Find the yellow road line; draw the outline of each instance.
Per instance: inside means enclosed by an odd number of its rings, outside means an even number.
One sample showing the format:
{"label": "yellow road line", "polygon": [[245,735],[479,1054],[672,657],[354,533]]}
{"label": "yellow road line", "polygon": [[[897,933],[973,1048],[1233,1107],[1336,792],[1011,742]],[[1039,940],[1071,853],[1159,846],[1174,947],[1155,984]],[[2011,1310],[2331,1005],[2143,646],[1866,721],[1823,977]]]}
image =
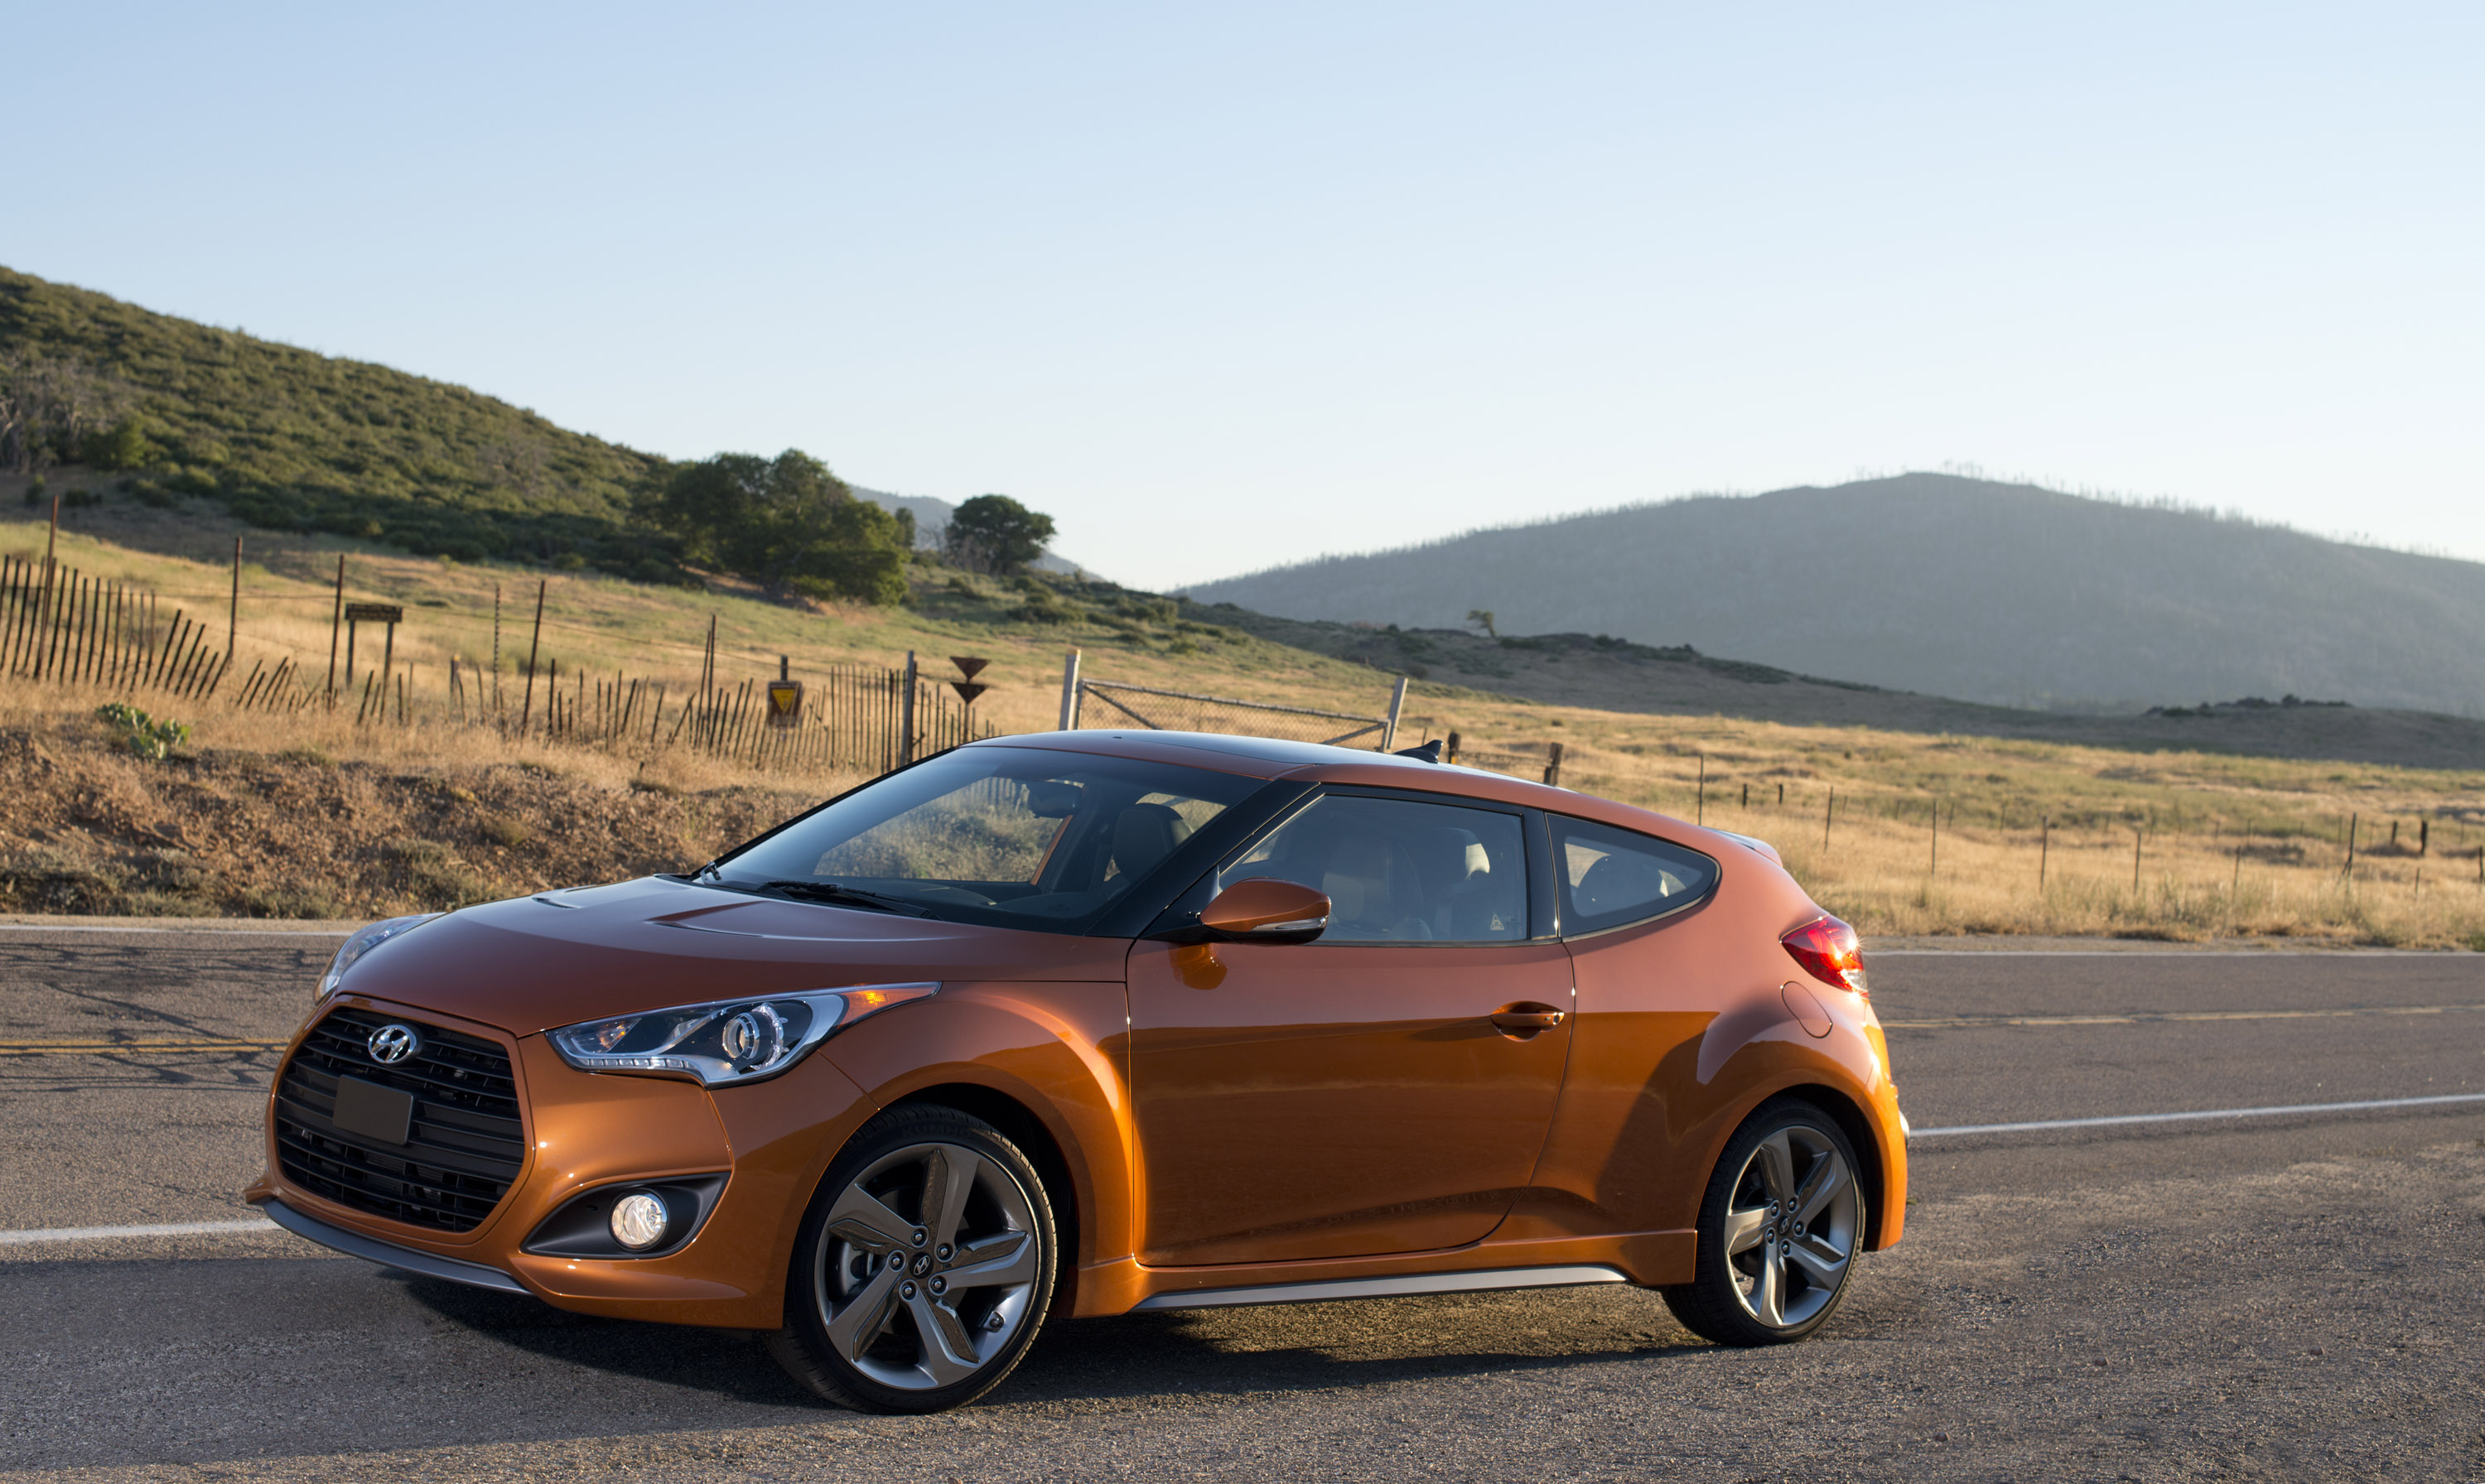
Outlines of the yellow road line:
{"label": "yellow road line", "polygon": [[278,1050],[287,1045],[287,1041],[216,1039],[186,1041],[48,1041],[0,1042],[0,1056],[88,1055],[102,1053],[256,1051]]}
{"label": "yellow road line", "polygon": [[2139,1012],[2090,1015],[1963,1017],[1913,1020],[1885,1020],[1880,1023],[1885,1030],[1971,1029],[1992,1027],[2038,1027],[2138,1024],[2164,1022],[2216,1022],[2260,1020],[2345,1018],[2371,1016],[2416,1016],[2485,1012],[2485,1005],[2460,1004],[2412,1007],[2392,1007],[2298,1011],[2264,1011],[2201,1012]]}

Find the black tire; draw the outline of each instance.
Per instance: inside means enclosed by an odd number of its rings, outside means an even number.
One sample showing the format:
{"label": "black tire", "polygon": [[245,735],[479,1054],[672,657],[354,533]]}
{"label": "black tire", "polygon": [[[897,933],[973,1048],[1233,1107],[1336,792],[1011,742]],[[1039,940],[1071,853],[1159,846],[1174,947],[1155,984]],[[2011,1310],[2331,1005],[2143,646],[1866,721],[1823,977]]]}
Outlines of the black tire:
{"label": "black tire", "polygon": [[1056,1227],[1046,1190],[1029,1159],[996,1127],[945,1106],[892,1109],[863,1125],[833,1163],[800,1227],[789,1275],[785,1328],[764,1336],[768,1349],[795,1379],[831,1402],[867,1413],[929,1413],[971,1402],[1004,1379],[1025,1354],[1051,1305],[1057,1268]]}
{"label": "black tire", "polygon": [[1659,1290],[1669,1309],[1688,1330],[1720,1344],[1746,1347],[1797,1341],[1816,1332],[1835,1313],[1849,1285],[1866,1228],[1867,1207],[1853,1147],[1836,1120],[1808,1101],[1786,1096],[1762,1105],[1730,1139],[1707,1186],[1698,1220],[1697,1275],[1692,1282]]}

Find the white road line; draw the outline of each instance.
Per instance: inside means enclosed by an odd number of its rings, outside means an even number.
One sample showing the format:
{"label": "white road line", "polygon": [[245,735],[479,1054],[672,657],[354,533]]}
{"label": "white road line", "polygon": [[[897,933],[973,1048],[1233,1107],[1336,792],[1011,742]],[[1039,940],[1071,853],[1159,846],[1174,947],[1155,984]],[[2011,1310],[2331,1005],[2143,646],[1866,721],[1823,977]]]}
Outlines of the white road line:
{"label": "white road line", "polygon": [[175,1224],[0,1230],[0,1246],[123,1238],[167,1236],[281,1229],[261,1216],[248,1219]]}
{"label": "white road line", "polygon": [[1884,1030],[1938,1030],[1996,1027],[2036,1027],[2136,1024],[2166,1022],[2212,1022],[2256,1020],[2346,1018],[2369,1016],[2417,1016],[2485,1012],[2485,1004],[2457,1004],[2409,1007],[2380,1007],[2290,1011],[2201,1012],[2149,1012],[2045,1016],[1959,1016],[1914,1020],[1881,1020]]}
{"label": "white road line", "polygon": [[349,927],[332,930],[214,927],[171,927],[0,923],[0,931],[58,933],[161,934],[211,934],[275,936],[345,937],[356,930]]}
{"label": "white road line", "polygon": [[2064,950],[1957,948],[1913,949],[1866,947],[1867,959],[1897,957],[2001,958],[2366,958],[2401,957],[2451,959],[2475,958],[2456,951],[2398,950],[2344,947],[2329,948],[2282,948],[2220,950],[2153,948]]}
{"label": "white road line", "polygon": [[1909,1141],[1947,1136],[2007,1133],[2198,1120],[2234,1120],[2275,1116],[2330,1114],[2439,1105],[2485,1102],[2485,1092],[2389,1099],[2120,1116],[1911,1129]]}

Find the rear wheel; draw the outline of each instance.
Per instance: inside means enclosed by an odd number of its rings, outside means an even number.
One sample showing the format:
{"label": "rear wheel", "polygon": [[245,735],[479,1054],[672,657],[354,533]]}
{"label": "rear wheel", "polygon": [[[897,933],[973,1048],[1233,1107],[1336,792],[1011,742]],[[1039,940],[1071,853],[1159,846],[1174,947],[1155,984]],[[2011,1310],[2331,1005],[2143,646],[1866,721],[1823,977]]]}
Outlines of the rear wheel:
{"label": "rear wheel", "polygon": [[1029,1345],[1050,1305],[1057,1262],[1053,1218],[1043,1187],[1028,1159],[995,1127],[956,1110],[928,1106],[894,1110],[866,1124],[833,1165],[801,1227],[789,1279],[786,1327],[767,1337],[770,1350],[793,1376],[827,1399],[860,1411],[922,1413],[957,1406],[980,1396],[1007,1375]]}
{"label": "rear wheel", "polygon": [[1752,1347],[1804,1338],[1828,1320],[1845,1292],[1864,1229],[1865,1207],[1851,1144],[1837,1123],[1810,1103],[1789,1099],[1764,1105],[1731,1138],[1707,1189],[1699,1219],[1697,1278],[1689,1284],[1661,1290],[1668,1307],[1688,1329],[1718,1343]]}

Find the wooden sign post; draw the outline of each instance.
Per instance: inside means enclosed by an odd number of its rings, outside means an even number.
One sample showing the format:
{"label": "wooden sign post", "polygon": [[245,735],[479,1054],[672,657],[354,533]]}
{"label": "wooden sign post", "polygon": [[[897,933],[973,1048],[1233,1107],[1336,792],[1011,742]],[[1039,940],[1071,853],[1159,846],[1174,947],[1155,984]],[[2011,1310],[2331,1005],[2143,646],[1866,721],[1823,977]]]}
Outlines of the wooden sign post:
{"label": "wooden sign post", "polygon": [[766,684],[767,721],[772,727],[788,728],[796,726],[800,718],[804,695],[803,684],[790,679],[788,657],[781,656],[779,676]]}
{"label": "wooden sign post", "polygon": [[952,688],[969,709],[975,699],[992,688],[974,683],[974,677],[989,665],[990,660],[979,657],[952,657],[951,661],[962,673],[963,679],[949,682]]}
{"label": "wooden sign post", "polygon": [[393,673],[394,630],[402,618],[402,607],[373,604],[349,604],[343,606],[342,616],[346,629],[345,683],[350,686],[353,680],[355,644],[358,624],[366,620],[386,625],[386,641],[384,655],[384,675]]}

